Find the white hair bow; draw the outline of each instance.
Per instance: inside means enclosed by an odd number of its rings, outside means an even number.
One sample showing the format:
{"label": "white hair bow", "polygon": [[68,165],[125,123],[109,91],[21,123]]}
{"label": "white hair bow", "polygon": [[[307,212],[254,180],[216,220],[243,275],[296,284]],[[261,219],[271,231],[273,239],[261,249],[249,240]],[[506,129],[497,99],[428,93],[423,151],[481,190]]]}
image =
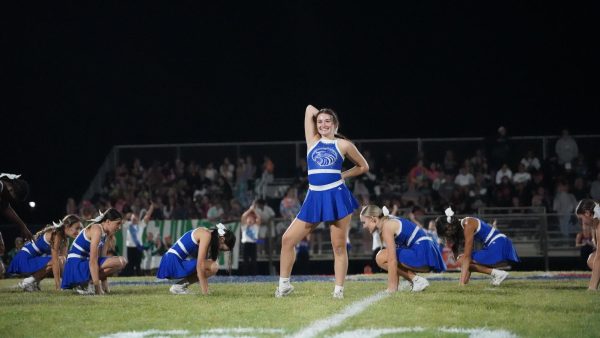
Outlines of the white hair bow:
{"label": "white hair bow", "polygon": [[59,227],[63,226],[64,222],[61,220],[57,223],[56,223],[53,221],[52,223],[55,229],[56,228],[61,228]]}
{"label": "white hair bow", "polygon": [[384,217],[385,217],[389,216],[390,213],[388,208],[385,206],[384,205],[381,209]]}
{"label": "white hair bow", "polygon": [[4,177],[8,177],[7,178],[12,180],[15,179],[19,178],[22,175],[18,174],[1,173],[0,174],[0,178]]}
{"label": "white hair bow", "polygon": [[595,206],[593,212],[594,210],[594,218],[599,219],[600,219],[600,205],[597,203],[595,203]]}
{"label": "white hair bow", "polygon": [[451,217],[454,216],[454,211],[450,208],[452,207],[447,207],[449,208],[445,209],[445,214],[447,217],[447,222],[450,223],[451,223]]}
{"label": "white hair bow", "polygon": [[98,216],[90,220],[91,221],[95,223],[96,223],[102,220],[102,219],[108,210],[108,208],[104,213],[99,210],[98,209],[99,214]]}
{"label": "white hair bow", "polygon": [[218,223],[216,226],[218,230],[218,234],[221,236],[224,236],[226,232],[226,228],[227,229],[222,223]]}

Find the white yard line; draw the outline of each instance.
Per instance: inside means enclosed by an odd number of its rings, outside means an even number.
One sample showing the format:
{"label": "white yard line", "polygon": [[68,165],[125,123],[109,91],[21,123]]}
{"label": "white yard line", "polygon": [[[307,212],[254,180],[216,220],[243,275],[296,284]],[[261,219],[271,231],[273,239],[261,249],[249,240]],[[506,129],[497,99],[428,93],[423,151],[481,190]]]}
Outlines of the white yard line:
{"label": "white yard line", "polygon": [[415,332],[431,332],[433,333],[438,332],[449,333],[468,334],[470,338],[515,338],[517,336],[505,330],[498,330],[482,328],[464,329],[466,328],[433,328],[411,327],[399,327],[397,328],[365,329],[357,329],[355,330],[342,332],[332,336],[329,338],[353,338],[357,337],[366,338],[376,338],[385,335],[400,333]]}
{"label": "white yard line", "polygon": [[345,320],[362,312],[371,305],[390,295],[385,292],[380,292],[364,299],[351,304],[341,312],[326,318],[315,321],[307,327],[296,333],[291,337],[298,338],[311,338],[316,336],[321,333],[339,325]]}

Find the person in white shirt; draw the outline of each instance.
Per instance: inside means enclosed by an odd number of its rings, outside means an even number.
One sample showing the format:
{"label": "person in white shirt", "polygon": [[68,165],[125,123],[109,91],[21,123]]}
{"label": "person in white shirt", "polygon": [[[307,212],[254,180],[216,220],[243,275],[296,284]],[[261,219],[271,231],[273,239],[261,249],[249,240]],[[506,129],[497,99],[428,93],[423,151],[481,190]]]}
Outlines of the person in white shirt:
{"label": "person in white shirt", "polygon": [[455,178],[455,184],[462,188],[465,188],[475,183],[475,180],[473,175],[469,172],[467,170],[465,167],[461,167],[459,171],[459,173]]}
{"label": "person in white shirt", "polygon": [[132,213],[129,221],[126,222],[123,228],[126,233],[126,242],[128,263],[123,272],[123,276],[142,276],[143,274],[141,267],[142,258],[144,250],[144,246],[142,244],[142,234],[150,219],[154,210],[154,205],[152,202],[149,208],[140,222],[138,216]]}
{"label": "person in white shirt", "polygon": [[526,155],[526,156],[521,159],[520,163],[524,165],[527,171],[540,170],[541,166],[539,159],[535,156],[532,150],[529,150]]}
{"label": "person in white shirt", "polygon": [[526,171],[526,169],[525,165],[521,164],[519,164],[518,172],[514,174],[513,178],[513,182],[516,184],[521,183],[526,183],[530,181],[531,181],[531,175],[530,173]]}
{"label": "person in white shirt", "polygon": [[510,168],[509,168],[507,164],[503,164],[503,165],[500,170],[496,173],[496,184],[498,185],[502,182],[502,178],[506,176],[507,178],[508,176],[509,181],[512,180],[512,172]]}
{"label": "person in white shirt", "polygon": [[257,275],[257,244],[261,219],[255,210],[255,202],[241,215],[241,238],[243,257],[243,267],[242,271],[244,275]]}

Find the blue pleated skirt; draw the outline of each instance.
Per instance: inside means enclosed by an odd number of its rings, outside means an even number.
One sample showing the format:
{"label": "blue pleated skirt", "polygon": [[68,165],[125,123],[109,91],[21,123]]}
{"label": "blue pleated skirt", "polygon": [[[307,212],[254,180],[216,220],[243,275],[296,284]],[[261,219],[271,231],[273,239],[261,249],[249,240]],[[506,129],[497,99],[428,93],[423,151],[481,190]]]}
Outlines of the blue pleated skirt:
{"label": "blue pleated skirt", "polygon": [[9,266],[7,272],[9,274],[17,274],[24,275],[31,274],[42,269],[46,267],[51,259],[51,256],[33,256],[29,253],[23,250],[19,250],[14,257]]}
{"label": "blue pleated skirt", "polygon": [[428,267],[435,272],[441,272],[446,270],[446,266],[444,262],[438,245],[431,240],[423,240],[408,247],[396,249],[397,261],[407,266],[420,269],[423,268]]}
{"label": "blue pleated skirt", "polygon": [[339,186],[325,191],[319,191],[309,190],[299,213],[296,218],[309,223],[318,223],[328,221],[333,221],[341,219],[354,212],[359,206],[357,201],[344,183]]}
{"label": "blue pleated skirt", "polygon": [[[65,264],[63,273],[62,278],[61,289],[69,289],[88,282],[91,280],[91,276],[89,264],[89,259],[73,258],[68,258]],[[101,266],[108,257],[98,257],[98,265]]]}
{"label": "blue pleated skirt", "polygon": [[496,265],[503,262],[519,262],[520,260],[510,239],[506,237],[499,237],[480,250],[474,251],[472,255],[472,260],[477,263],[483,265]]}
{"label": "blue pleated skirt", "polygon": [[196,273],[197,259],[185,260],[180,258],[176,255],[171,253],[167,253],[162,257],[157,273],[157,278],[162,279],[175,279],[184,278]]}

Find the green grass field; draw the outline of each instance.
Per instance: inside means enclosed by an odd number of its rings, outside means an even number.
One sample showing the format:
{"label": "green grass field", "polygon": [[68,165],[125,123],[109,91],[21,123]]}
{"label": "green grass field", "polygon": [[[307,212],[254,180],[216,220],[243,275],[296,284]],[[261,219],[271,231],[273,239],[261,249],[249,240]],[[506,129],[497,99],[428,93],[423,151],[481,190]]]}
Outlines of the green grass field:
{"label": "green grass field", "polygon": [[[331,297],[333,282],[310,282],[294,283],[296,291],[288,298],[276,299],[272,296],[277,283],[210,283],[211,295],[201,296],[196,285],[193,294],[173,296],[168,291],[168,285],[121,285],[125,282],[141,281],[152,282],[154,278],[113,278],[112,294],[103,296],[80,296],[70,291],[52,292],[52,280],[43,281],[41,292],[26,293],[14,288],[18,279],[0,280],[0,337],[97,337],[109,335],[135,337],[273,337],[298,335],[304,337],[432,337],[482,337],[486,336],[503,337],[511,336],[530,337],[600,337],[600,293],[587,292],[587,279],[553,280],[539,280],[521,279],[534,274],[514,272],[500,287],[491,287],[487,280],[473,280],[468,287],[458,287],[456,273],[443,274],[454,280],[432,280],[429,288],[421,293],[399,293],[372,298],[385,288],[384,275],[365,277],[368,281],[347,281],[344,300],[336,300]],[[125,335],[133,330],[139,333]],[[370,298],[371,304],[363,303]]]}

